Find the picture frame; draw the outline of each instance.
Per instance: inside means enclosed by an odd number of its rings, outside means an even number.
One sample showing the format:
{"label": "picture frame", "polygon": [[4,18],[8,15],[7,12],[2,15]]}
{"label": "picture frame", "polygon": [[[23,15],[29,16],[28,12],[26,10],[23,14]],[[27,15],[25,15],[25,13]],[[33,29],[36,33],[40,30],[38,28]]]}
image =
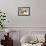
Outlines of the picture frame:
{"label": "picture frame", "polygon": [[18,7],[18,16],[30,16],[30,7]]}

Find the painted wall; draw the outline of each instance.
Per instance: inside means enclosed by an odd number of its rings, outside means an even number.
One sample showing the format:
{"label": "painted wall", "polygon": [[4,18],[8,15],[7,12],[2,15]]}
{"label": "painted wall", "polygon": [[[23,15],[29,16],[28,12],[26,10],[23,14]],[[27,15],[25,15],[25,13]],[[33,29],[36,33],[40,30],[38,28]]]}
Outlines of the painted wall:
{"label": "painted wall", "polygon": [[[7,27],[46,27],[46,0],[0,0],[0,8],[1,10],[6,12],[8,22],[6,24]],[[30,7],[30,16],[18,16],[18,7],[24,7],[22,6],[26,7]]]}
{"label": "painted wall", "polygon": [[[20,31],[20,36],[28,33],[29,32],[30,34],[31,31],[46,31],[46,0],[0,0],[0,9],[5,12],[6,12],[7,18],[7,22],[5,22],[5,26],[8,27],[14,27],[12,28],[10,28],[13,32],[13,30],[16,31]],[[24,7],[22,6],[26,7],[30,7],[30,16],[18,16],[18,7]],[[16,38],[19,38],[18,37],[18,35],[16,33]],[[16,27],[22,27],[20,28],[15,28]],[[19,43],[15,44],[18,46],[17,44]],[[23,29],[23,27],[24,27],[24,28]],[[43,27],[44,27],[44,28],[43,29]],[[24,31],[24,32],[23,33],[23,31]],[[26,32],[25,33],[25,31],[26,31]],[[8,29],[9,29],[9,28],[8,28]],[[45,33],[46,33],[46,32],[45,32]],[[18,39],[17,39],[17,40],[18,40]]]}

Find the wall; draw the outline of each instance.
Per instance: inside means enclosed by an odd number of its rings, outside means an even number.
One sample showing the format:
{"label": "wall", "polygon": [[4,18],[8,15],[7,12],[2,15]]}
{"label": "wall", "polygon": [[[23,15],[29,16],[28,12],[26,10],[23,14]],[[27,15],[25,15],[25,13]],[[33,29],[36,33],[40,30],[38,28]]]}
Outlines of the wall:
{"label": "wall", "polygon": [[[0,8],[1,10],[6,12],[7,17],[8,21],[6,25],[8,27],[46,27],[46,7],[45,3],[46,5],[46,0],[0,0]],[[23,7],[23,6],[27,7],[25,6],[30,7],[30,12],[31,10],[30,15],[31,16],[18,16],[18,7]]]}
{"label": "wall", "polygon": [[[6,12],[7,18],[7,22],[5,24],[6,28],[7,26],[9,30],[9,27],[13,32],[13,30],[16,31],[21,31],[20,34],[20,36],[26,33],[27,35],[28,31],[30,34],[31,31],[46,31],[46,0],[0,0],[0,9],[5,12]],[[18,7],[23,7],[23,6],[27,7],[25,6],[30,7],[30,16],[18,16]],[[24,31],[25,33],[22,32]],[[11,29],[11,27],[12,27],[12,28]],[[26,31],[27,32],[25,32],[25,31]],[[17,34],[16,35],[17,37]],[[18,39],[17,38],[17,40],[18,40]],[[46,33],[46,32],[45,32],[45,33]]]}

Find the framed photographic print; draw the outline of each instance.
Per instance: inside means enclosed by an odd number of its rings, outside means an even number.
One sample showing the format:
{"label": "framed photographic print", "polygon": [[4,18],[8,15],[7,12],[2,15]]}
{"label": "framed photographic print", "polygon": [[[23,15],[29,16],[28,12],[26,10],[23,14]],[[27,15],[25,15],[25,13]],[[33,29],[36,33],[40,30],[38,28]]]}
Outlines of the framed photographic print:
{"label": "framed photographic print", "polygon": [[18,16],[29,16],[30,14],[30,7],[19,7],[18,10]]}

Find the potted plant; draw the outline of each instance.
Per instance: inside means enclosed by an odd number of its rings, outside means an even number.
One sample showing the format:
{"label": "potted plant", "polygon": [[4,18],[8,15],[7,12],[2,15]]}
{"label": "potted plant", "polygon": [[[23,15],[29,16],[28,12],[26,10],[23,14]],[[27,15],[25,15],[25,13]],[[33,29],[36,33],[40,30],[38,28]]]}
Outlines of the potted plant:
{"label": "potted plant", "polygon": [[3,28],[4,28],[4,23],[6,19],[6,16],[4,12],[0,11],[0,27]]}

